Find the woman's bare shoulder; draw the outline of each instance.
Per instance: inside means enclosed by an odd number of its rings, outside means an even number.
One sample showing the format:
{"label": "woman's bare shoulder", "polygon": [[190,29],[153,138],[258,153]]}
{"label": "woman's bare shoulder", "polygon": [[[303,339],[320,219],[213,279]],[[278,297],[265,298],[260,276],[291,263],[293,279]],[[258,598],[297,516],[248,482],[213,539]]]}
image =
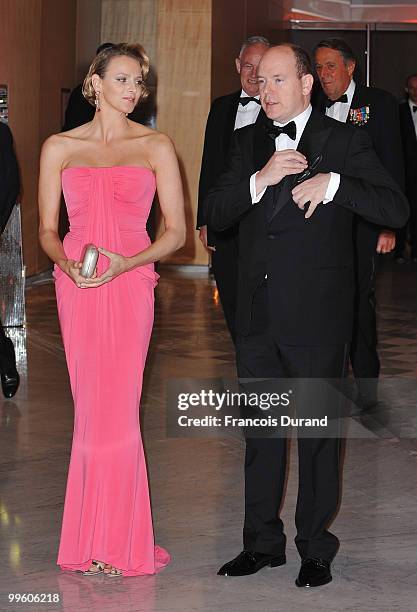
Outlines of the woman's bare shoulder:
{"label": "woman's bare shoulder", "polygon": [[56,147],[56,148],[61,147],[68,146],[75,141],[82,140],[86,137],[87,128],[90,124],[85,124],[83,125],[67,131],[54,134],[50,136],[45,140],[44,144],[47,148]]}
{"label": "woman's bare shoulder", "polygon": [[75,149],[79,149],[80,141],[86,140],[89,123],[83,125],[68,131],[54,134],[48,137],[44,142],[42,148],[42,157],[52,157],[59,158],[63,160]]}
{"label": "woman's bare shoulder", "polygon": [[133,131],[134,137],[141,138],[145,138],[151,144],[155,144],[155,145],[172,142],[167,135],[157,130],[141,124],[135,124],[132,120],[131,127]]}
{"label": "woman's bare shoulder", "polygon": [[137,143],[141,145],[142,149],[145,153],[150,164],[155,170],[165,163],[170,161],[175,155],[175,148],[171,139],[166,134],[146,126],[137,124],[134,128],[134,132],[137,139]]}
{"label": "woman's bare shoulder", "polygon": [[65,148],[65,142],[60,134],[53,134],[44,141],[42,148],[41,154],[42,158],[62,156]]}
{"label": "woman's bare shoulder", "polygon": [[175,148],[173,142],[170,137],[166,134],[162,132],[155,130],[151,130],[152,133],[148,135],[148,146],[149,150],[156,154],[160,154],[169,153],[175,151]]}

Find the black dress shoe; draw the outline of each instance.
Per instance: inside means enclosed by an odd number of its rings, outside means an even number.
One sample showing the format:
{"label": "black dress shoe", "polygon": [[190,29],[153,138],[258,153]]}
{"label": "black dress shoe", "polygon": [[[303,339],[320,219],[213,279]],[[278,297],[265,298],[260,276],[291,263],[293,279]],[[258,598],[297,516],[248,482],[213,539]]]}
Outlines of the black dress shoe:
{"label": "black dress shoe", "polygon": [[315,587],[324,585],[332,581],[332,576],[330,570],[330,562],[317,558],[307,558],[302,561],[301,569],[295,582],[298,587]]}
{"label": "black dress shoe", "polygon": [[16,368],[16,361],[14,347],[12,341],[6,337],[7,359],[8,367],[0,374],[2,390],[5,397],[9,399],[13,397],[17,391],[20,382],[20,378]]}
{"label": "black dress shoe", "polygon": [[19,373],[16,371],[13,373],[7,373],[1,374],[1,384],[3,393],[5,398],[9,399],[13,397],[16,393],[18,389],[20,381]]}
{"label": "black dress shoe", "polygon": [[377,397],[367,396],[359,393],[356,399],[356,404],[358,408],[361,413],[376,411],[379,403]]}
{"label": "black dress shoe", "polygon": [[257,572],[264,567],[268,566],[273,567],[277,567],[286,563],[286,559],[285,554],[276,556],[244,550],[235,558],[222,566],[218,572],[218,575],[231,576],[241,576],[253,574]]}

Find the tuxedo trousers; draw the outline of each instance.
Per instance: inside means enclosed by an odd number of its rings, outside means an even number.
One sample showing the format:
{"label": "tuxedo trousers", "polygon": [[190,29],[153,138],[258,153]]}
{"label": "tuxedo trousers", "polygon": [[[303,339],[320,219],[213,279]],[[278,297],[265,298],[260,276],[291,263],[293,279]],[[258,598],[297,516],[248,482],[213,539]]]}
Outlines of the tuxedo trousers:
{"label": "tuxedo trousers", "polygon": [[[339,539],[327,529],[338,510],[340,490],[340,437],[316,438],[298,436],[299,482],[295,521],[297,530],[295,542],[301,558],[313,557],[322,558],[330,562],[338,551]],[[261,378],[323,378],[341,379],[347,375],[349,345],[319,346],[290,346],[279,343],[270,332],[268,312],[268,284],[264,282],[256,292],[253,301],[250,333],[244,336],[238,334],[236,343],[237,363],[239,379]],[[245,516],[243,532],[243,543],[246,550],[275,555],[284,554],[286,542],[283,523],[279,516],[285,488],[287,461],[287,441],[285,437],[246,438],[245,462]]]}
{"label": "tuxedo trousers", "polygon": [[14,356],[13,351],[11,347],[11,342],[6,336],[2,325],[0,320],[0,373],[5,373],[10,371],[15,365],[14,360]]}
{"label": "tuxedo trousers", "polygon": [[356,284],[354,318],[350,356],[352,368],[359,392],[366,400],[372,402],[377,401],[377,387],[380,368],[380,363],[377,350],[376,302],[375,293],[375,282],[377,258],[376,248],[379,232],[376,227],[358,223],[355,239],[355,270]]}
{"label": "tuxedo trousers", "polygon": [[236,227],[222,234],[216,242],[216,249],[212,254],[212,266],[221,304],[229,331],[233,341],[235,343],[236,334],[235,329],[235,319],[237,295],[238,265],[238,233]]}

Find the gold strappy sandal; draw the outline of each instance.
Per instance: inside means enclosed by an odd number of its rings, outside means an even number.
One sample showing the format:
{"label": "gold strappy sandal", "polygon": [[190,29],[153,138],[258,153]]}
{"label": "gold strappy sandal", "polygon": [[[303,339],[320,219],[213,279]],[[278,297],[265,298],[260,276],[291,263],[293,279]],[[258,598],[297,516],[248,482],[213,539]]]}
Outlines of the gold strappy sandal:
{"label": "gold strappy sandal", "polygon": [[102,562],[94,560],[92,560],[92,562],[91,567],[87,570],[83,572],[82,572],[84,576],[91,576],[103,573],[104,567],[105,564]]}
{"label": "gold strappy sandal", "polygon": [[112,578],[113,577],[120,577],[123,575],[121,570],[117,569],[119,568],[112,567],[110,571],[111,572],[105,572],[105,575]]}

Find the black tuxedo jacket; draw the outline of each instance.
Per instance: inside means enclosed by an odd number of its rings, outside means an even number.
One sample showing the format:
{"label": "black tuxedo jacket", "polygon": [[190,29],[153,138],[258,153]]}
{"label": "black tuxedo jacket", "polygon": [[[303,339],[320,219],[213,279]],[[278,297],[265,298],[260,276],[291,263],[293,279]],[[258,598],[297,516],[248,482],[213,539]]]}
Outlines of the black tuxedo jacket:
{"label": "black tuxedo jacket", "polygon": [[[356,83],[355,89],[350,109],[358,109],[369,105],[369,119],[363,125],[355,126],[367,132],[371,140],[375,150],[381,162],[401,188],[404,188],[404,168],[402,156],[402,149],[400,123],[398,108],[398,103],[394,96],[388,92],[374,87],[365,87]],[[325,114],[325,95],[321,92],[318,102],[320,110]],[[346,122],[355,125],[349,114]]]}
{"label": "black tuxedo jacket", "polygon": [[[362,125],[355,125],[349,114],[346,123],[350,123],[359,129],[366,131],[382,164],[399,186],[404,190],[404,168],[402,150],[400,124],[399,120],[398,103],[394,96],[388,92],[374,87],[366,87],[356,83],[355,89],[350,109],[358,109],[369,106],[369,119]],[[365,256],[369,249],[374,253],[379,233],[382,228],[376,224],[371,224],[362,218],[357,218],[357,233],[356,238],[359,246],[368,245],[365,249]],[[325,96],[322,91],[318,98],[320,110],[325,114]]]}
{"label": "black tuxedo jacket", "polygon": [[19,192],[20,186],[18,165],[14,151],[12,134],[8,126],[0,121],[0,234],[3,232],[17,199]]}
{"label": "black tuxedo jacket", "polygon": [[405,176],[406,192],[409,197],[415,199],[417,198],[417,139],[411,112],[408,101],[400,104],[399,110],[400,114],[400,119],[402,139],[405,167]]}
{"label": "black tuxedo jacket", "polygon": [[[232,139],[241,90],[231,94],[220,97],[213,101],[207,121],[206,128],[199,184],[197,219],[197,229],[207,224],[203,204],[209,190],[217,181],[225,166]],[[211,232],[209,227],[209,244],[215,244],[238,231],[234,228],[222,233]],[[264,112],[260,109],[260,114]]]}
{"label": "black tuxedo jacket", "polygon": [[[305,219],[304,214],[292,201],[293,176],[286,177],[278,186],[269,187],[258,204],[252,205],[249,184],[250,175],[263,167],[274,151],[275,145],[260,122],[236,131],[233,139],[228,168],[206,198],[205,207],[208,224],[217,230],[222,230],[239,221],[239,272],[237,318],[236,322],[237,332],[244,335],[249,333],[253,295],[267,273],[271,331],[279,343],[303,346],[312,345],[339,344],[350,342],[352,328],[354,285],[352,227],[353,218],[357,214],[371,222],[392,227],[401,227],[408,219],[408,203],[397,184],[384,169],[373,149],[369,138],[364,130],[358,130],[313,111],[303,133],[298,149],[305,154],[310,164],[319,154],[323,158],[316,171],[322,173],[333,171],[341,175],[340,185],[333,202],[319,205],[310,219]],[[275,199],[275,211],[272,217],[268,217],[271,206],[271,199]]]}

